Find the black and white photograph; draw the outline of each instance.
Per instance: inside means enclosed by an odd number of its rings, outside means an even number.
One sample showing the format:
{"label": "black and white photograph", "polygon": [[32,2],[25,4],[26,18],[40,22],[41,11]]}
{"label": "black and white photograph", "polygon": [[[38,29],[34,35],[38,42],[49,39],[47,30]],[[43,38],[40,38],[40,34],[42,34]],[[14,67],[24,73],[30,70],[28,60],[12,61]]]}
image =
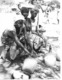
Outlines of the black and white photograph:
{"label": "black and white photograph", "polygon": [[60,18],[61,4],[60,0],[0,0],[0,80],[60,80],[61,78],[61,62],[60,51],[61,47],[60,40]]}

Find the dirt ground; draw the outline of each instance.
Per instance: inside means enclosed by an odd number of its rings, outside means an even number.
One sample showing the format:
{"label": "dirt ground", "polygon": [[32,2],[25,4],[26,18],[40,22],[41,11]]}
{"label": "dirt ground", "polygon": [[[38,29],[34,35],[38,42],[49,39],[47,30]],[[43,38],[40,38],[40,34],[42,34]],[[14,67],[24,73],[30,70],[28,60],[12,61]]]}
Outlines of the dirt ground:
{"label": "dirt ground", "polygon": [[[11,9],[9,7],[11,6],[6,6],[6,8],[4,4],[2,8],[2,6],[0,6],[0,29],[1,27],[0,32],[0,55],[3,49],[2,43],[1,42],[1,38],[2,34],[5,29],[14,30],[14,22],[19,19],[23,19],[24,18],[20,15],[16,15],[16,13],[11,11],[12,10],[8,10]],[[47,24],[43,23],[43,13],[42,15],[38,15],[42,17],[39,18],[39,24],[40,24],[44,27],[42,28],[46,30],[46,33],[45,31],[44,36],[50,38],[48,40],[50,44],[51,44],[53,48],[52,47],[53,52],[59,56],[60,56],[59,50],[60,50],[59,38],[60,32],[59,28],[59,24],[53,24],[49,23]],[[47,80],[49,79],[44,79]],[[52,78],[51,80],[53,80]],[[54,17],[54,16],[53,15],[53,17]],[[36,24],[35,23],[35,25],[36,25]],[[9,78],[9,80],[10,80],[10,79]],[[17,80],[17,79],[16,78],[16,80]],[[18,78],[18,80],[19,80],[19,79]],[[35,79],[34,78],[34,80],[35,80]],[[57,78],[57,80],[58,80],[58,79]]]}

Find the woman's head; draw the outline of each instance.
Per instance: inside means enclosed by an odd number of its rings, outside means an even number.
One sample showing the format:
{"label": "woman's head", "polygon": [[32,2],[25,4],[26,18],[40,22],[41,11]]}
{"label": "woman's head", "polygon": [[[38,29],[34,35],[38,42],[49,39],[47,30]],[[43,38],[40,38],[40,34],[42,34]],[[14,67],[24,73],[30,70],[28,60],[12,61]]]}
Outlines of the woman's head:
{"label": "woman's head", "polygon": [[20,30],[23,26],[23,20],[17,20],[14,24],[16,31],[17,34],[19,34]]}
{"label": "woman's head", "polygon": [[32,9],[31,12],[31,19],[34,20],[37,15],[39,11],[35,9]]}
{"label": "woman's head", "polygon": [[23,20],[17,20],[17,22],[16,20],[14,24],[15,28],[18,27],[18,28],[22,27],[23,23]]}
{"label": "woman's head", "polygon": [[21,13],[26,19],[28,17],[29,13],[29,8],[23,7],[21,9]]}

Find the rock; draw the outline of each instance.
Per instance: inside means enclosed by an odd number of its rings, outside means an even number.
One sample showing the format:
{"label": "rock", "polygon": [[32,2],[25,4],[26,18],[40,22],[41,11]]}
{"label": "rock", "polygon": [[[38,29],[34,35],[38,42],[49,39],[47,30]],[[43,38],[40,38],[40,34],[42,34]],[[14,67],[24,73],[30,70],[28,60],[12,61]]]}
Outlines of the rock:
{"label": "rock", "polygon": [[13,75],[14,79],[24,79],[22,80],[27,79],[28,80],[28,76],[23,73],[19,71],[15,70],[12,75]]}
{"label": "rock", "polygon": [[49,67],[48,69],[44,69],[44,73],[50,75],[52,75],[52,71]]}
{"label": "rock", "polygon": [[43,61],[43,56],[39,56],[41,57],[37,57],[36,59],[38,63],[42,61]]}
{"label": "rock", "polygon": [[21,79],[26,80],[30,79],[29,78],[29,76],[24,74],[22,74],[21,77]]}
{"label": "rock", "polygon": [[47,54],[44,58],[45,63],[48,67],[49,66],[53,67],[55,65],[56,61],[56,56],[53,54]]}
{"label": "rock", "polygon": [[9,79],[11,79],[11,75],[6,73],[0,73],[0,80]]}
{"label": "rock", "polygon": [[5,72],[6,72],[5,68],[2,63],[1,65],[0,63],[0,73]]}
{"label": "rock", "polygon": [[32,78],[29,80],[42,80],[39,78]]}
{"label": "rock", "polygon": [[19,71],[15,71],[13,72],[13,76],[16,80],[17,79],[21,78],[21,72]]}
{"label": "rock", "polygon": [[9,74],[5,74],[5,79],[11,79],[11,75]]}
{"label": "rock", "polygon": [[0,59],[0,64],[1,64],[5,61],[3,59]]}
{"label": "rock", "polygon": [[5,68],[1,63],[0,66],[0,80],[5,79],[11,79],[11,75],[8,73],[7,72]]}

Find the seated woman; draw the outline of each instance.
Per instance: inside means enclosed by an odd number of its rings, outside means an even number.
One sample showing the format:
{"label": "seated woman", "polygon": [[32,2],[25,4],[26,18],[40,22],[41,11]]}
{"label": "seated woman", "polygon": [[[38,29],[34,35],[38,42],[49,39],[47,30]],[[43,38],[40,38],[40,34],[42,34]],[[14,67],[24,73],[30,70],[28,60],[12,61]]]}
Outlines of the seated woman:
{"label": "seated woman", "polygon": [[[4,53],[0,56],[4,59],[7,59],[11,61],[12,62],[16,59],[20,58],[20,54],[18,54],[22,52],[20,50],[24,51],[28,53],[29,53],[27,49],[26,49],[22,43],[22,41],[21,43],[15,32],[13,31],[7,30],[3,32],[2,39],[1,39],[4,46],[4,49],[2,53]],[[4,56],[5,57],[2,56],[3,54]],[[18,57],[18,55],[19,55],[19,56]]]}
{"label": "seated woman", "polygon": [[[1,56],[3,59],[4,61],[6,59],[11,60],[12,55],[10,56],[11,53],[9,54],[11,46],[14,44],[14,31],[6,30],[5,30],[2,35],[1,40],[3,44],[4,48],[2,52]],[[4,58],[3,56],[4,54]],[[14,50],[14,49],[13,48],[13,50]],[[13,54],[13,53],[12,52],[12,54]],[[16,53],[15,52],[15,54],[16,54]]]}

